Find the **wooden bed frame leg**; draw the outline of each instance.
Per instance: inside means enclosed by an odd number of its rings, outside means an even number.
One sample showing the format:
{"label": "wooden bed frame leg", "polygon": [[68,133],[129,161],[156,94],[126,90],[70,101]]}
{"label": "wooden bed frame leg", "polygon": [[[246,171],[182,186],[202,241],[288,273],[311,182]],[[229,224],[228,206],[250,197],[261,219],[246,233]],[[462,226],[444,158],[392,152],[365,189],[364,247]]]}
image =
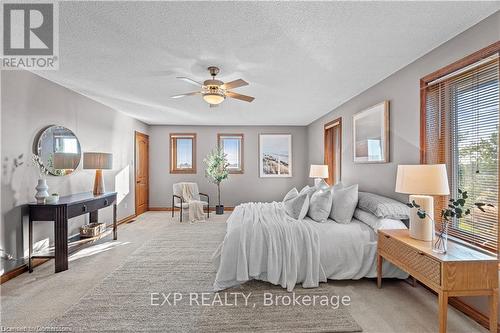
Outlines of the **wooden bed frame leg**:
{"label": "wooden bed frame leg", "polygon": [[383,260],[382,256],[378,255],[377,256],[377,286],[380,290],[382,283],[382,262]]}

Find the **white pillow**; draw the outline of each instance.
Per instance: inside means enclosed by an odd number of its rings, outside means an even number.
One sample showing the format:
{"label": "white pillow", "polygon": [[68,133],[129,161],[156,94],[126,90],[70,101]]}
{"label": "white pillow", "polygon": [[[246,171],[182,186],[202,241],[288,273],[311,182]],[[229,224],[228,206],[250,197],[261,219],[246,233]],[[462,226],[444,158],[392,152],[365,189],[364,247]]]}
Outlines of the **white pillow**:
{"label": "white pillow", "polygon": [[366,224],[372,228],[376,233],[381,229],[408,229],[401,220],[392,219],[380,218],[369,212],[364,211],[358,208],[354,211],[354,218]]}
{"label": "white pillow", "polygon": [[330,218],[336,221],[336,222],[346,224],[351,222],[352,218],[358,202],[358,185],[350,185],[352,186],[336,189],[332,191],[332,206],[330,214]]}
{"label": "white pillow", "polygon": [[315,221],[321,223],[326,222],[329,216],[332,206],[332,191],[328,188],[325,190],[318,190],[311,196],[309,205],[308,216]]}
{"label": "white pillow", "polygon": [[331,187],[332,192],[333,191],[337,191],[336,190],[344,188],[344,186],[342,182],[340,182],[336,184]]}
{"label": "white pillow", "polygon": [[297,197],[299,194],[298,190],[295,188],[294,188],[290,190],[285,196],[283,200],[283,202],[293,198]]}
{"label": "white pillow", "polygon": [[304,193],[302,194],[298,194],[297,196],[289,198],[283,201],[283,206],[286,214],[295,219],[300,220],[304,219],[308,211],[309,207],[309,198],[308,194]]}
{"label": "white pillow", "polygon": [[309,195],[310,198],[317,189],[316,187],[311,187],[307,185],[304,187],[303,187],[299,193],[300,194],[304,194],[304,193]]}

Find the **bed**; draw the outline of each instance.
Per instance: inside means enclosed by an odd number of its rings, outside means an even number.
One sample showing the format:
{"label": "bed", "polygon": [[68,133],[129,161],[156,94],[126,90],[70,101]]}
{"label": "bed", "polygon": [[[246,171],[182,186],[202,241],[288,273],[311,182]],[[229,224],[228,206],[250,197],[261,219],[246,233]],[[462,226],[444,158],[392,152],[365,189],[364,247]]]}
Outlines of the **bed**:
{"label": "bed", "polygon": [[[335,280],[370,278],[376,277],[377,228],[384,229],[407,228],[400,220],[386,220],[375,228],[354,218],[347,224],[338,223],[330,219],[323,223],[319,223],[307,217],[299,221],[290,217],[282,209],[282,203],[275,202],[271,203],[247,203],[237,206],[228,219],[225,238],[213,255],[213,260],[217,271],[213,290],[218,291],[241,284],[252,279],[266,281],[292,291],[297,284],[301,284],[303,288],[313,288],[328,279]],[[384,277],[407,279],[408,275],[388,262],[384,262]]]}

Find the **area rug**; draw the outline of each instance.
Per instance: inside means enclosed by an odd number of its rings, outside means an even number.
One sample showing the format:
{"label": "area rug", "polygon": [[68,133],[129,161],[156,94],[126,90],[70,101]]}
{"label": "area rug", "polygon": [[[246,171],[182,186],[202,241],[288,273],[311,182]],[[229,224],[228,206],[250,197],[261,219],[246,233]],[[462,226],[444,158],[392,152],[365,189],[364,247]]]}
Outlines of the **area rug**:
{"label": "area rug", "polygon": [[348,308],[339,302],[342,296],[337,293],[332,282],[322,284],[320,288],[304,289],[298,286],[292,294],[283,289],[264,282],[252,282],[216,294],[212,292],[215,271],[210,257],[224,237],[225,222],[211,222],[195,224],[167,222],[164,231],[132,253],[127,261],[58,318],[47,326],[65,327],[72,331],[161,332],[348,332],[362,332],[361,328],[349,313]]}

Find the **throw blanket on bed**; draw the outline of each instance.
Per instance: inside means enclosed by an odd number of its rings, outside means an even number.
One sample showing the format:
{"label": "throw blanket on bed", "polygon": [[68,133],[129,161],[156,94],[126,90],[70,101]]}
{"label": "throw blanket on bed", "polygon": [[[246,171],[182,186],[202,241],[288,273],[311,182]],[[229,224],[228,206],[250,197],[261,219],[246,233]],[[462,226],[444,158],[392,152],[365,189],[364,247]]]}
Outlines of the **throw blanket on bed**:
{"label": "throw blanket on bed", "polygon": [[189,183],[182,183],[182,197],[184,201],[188,203],[189,221],[192,222],[200,221],[204,221],[203,205],[204,205],[202,201],[196,200],[194,199],[195,191],[193,184]]}
{"label": "throw blanket on bed", "polygon": [[318,287],[319,283],[327,280],[320,262],[320,253],[319,234],[307,223],[293,219],[285,213],[281,203],[274,202],[272,203],[247,203],[237,206],[227,221],[227,232],[224,240],[214,254],[214,263],[218,269],[214,285],[216,291],[235,286],[252,279],[267,281],[291,291],[297,283],[301,283],[304,288]]}

